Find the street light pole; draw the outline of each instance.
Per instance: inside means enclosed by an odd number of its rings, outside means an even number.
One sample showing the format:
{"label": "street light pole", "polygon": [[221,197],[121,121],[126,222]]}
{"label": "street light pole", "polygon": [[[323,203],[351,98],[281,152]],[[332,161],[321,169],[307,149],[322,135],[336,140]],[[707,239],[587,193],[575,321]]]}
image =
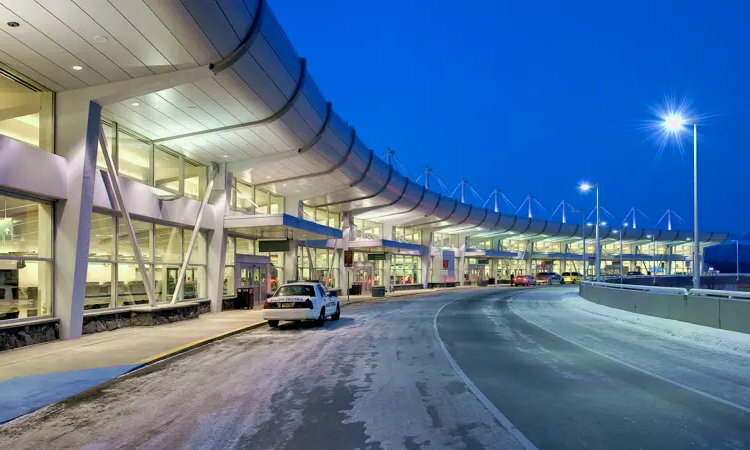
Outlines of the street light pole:
{"label": "street light pole", "polygon": [[601,281],[600,277],[601,261],[601,254],[600,231],[600,214],[599,191],[599,184],[595,185],[596,189],[596,232],[595,237],[596,241],[595,252],[595,277],[596,281]]}
{"label": "street light pole", "polygon": [[698,289],[701,287],[700,277],[701,275],[700,258],[698,212],[698,161],[697,138],[697,123],[693,123],[693,135],[694,153],[693,157],[694,161],[694,240],[693,251],[693,288]]}
{"label": "street light pole", "polygon": [[622,228],[619,232],[620,244],[620,274],[621,284],[623,281],[624,274],[623,267],[623,238],[622,233],[623,235],[623,231]]}

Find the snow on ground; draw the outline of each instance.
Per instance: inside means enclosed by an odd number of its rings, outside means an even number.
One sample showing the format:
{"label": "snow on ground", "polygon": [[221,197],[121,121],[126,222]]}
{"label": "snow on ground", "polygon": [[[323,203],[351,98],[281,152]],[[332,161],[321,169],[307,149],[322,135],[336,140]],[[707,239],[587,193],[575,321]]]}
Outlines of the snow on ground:
{"label": "snow on ground", "polygon": [[674,320],[655,317],[612,308],[585,300],[576,292],[567,292],[562,297],[562,301],[568,308],[573,309],[626,325],[648,329],[674,338],[681,339],[745,355],[750,355],[750,335],[732,331],[718,329]]}

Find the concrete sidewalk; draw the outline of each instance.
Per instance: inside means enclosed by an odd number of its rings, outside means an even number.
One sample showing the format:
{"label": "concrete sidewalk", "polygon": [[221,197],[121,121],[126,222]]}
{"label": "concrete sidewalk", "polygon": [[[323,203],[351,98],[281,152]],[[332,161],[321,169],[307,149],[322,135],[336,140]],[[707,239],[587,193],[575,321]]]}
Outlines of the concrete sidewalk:
{"label": "concrete sidewalk", "polygon": [[[235,310],[203,315],[197,319],[152,327],[133,327],[83,336],[79,339],[46,343],[0,352],[0,424],[47,405],[58,402],[138,368],[233,334],[263,326],[267,323],[261,319],[261,309],[248,310]],[[373,297],[368,294],[340,298],[342,306],[382,302],[391,299],[416,297],[460,289],[488,289],[474,286],[465,286],[456,288],[441,288],[390,292],[384,297]]]}

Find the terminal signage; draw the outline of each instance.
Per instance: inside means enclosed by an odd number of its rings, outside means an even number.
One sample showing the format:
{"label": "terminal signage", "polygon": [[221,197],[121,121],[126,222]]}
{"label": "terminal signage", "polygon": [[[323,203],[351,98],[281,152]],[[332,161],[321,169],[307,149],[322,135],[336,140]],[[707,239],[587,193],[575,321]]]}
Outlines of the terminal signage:
{"label": "terminal signage", "polygon": [[483,265],[489,264],[490,262],[490,260],[488,259],[478,259],[477,263]]}
{"label": "terminal signage", "polygon": [[386,259],[386,255],[385,251],[380,253],[368,253],[367,258],[370,261],[385,261]]}
{"label": "terminal signage", "polygon": [[258,242],[258,252],[264,253],[265,252],[288,252],[290,249],[290,240],[262,240]]}
{"label": "terminal signage", "polygon": [[344,253],[344,267],[351,267],[353,266],[353,262],[354,254],[353,250],[345,250]]}

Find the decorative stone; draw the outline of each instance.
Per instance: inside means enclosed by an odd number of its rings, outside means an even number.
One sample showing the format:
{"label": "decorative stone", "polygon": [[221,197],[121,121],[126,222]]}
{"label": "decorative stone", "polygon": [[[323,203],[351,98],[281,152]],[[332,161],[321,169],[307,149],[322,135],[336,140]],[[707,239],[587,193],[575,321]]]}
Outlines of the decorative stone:
{"label": "decorative stone", "polygon": [[96,321],[96,332],[101,332],[106,331],[106,329],[104,325],[100,321]]}
{"label": "decorative stone", "polygon": [[32,336],[28,334],[29,328],[28,326],[24,328],[24,331],[19,332],[18,335],[24,339],[25,345],[31,345],[37,342],[32,338]]}
{"label": "decorative stone", "polygon": [[55,328],[49,327],[46,332],[46,337],[47,341],[53,341],[57,339],[57,334],[56,336]]}
{"label": "decorative stone", "polygon": [[83,326],[83,334],[87,334],[96,333],[97,331],[96,325],[96,321],[92,321]]}

